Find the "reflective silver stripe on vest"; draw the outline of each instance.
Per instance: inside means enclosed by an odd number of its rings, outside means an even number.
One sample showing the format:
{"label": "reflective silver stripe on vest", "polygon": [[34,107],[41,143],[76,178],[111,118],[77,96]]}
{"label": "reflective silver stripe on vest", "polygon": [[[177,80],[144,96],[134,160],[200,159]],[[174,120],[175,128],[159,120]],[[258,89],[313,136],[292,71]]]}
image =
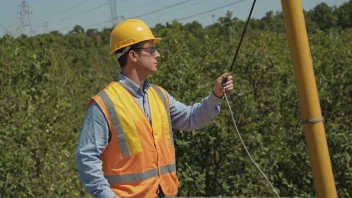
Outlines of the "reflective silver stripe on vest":
{"label": "reflective silver stripe on vest", "polygon": [[165,196],[163,197],[167,198],[172,197],[177,197],[177,194],[173,194],[175,195]]}
{"label": "reflective silver stripe on vest", "polygon": [[151,84],[151,85],[157,93],[163,102],[166,110],[167,118],[168,116],[169,126],[170,141],[170,145],[172,146],[174,145],[173,136],[172,128],[171,124],[170,111],[169,106],[166,99],[164,94],[163,93],[160,89],[160,88],[155,85]]}
{"label": "reflective silver stripe on vest", "polygon": [[106,180],[107,179],[110,184],[121,184],[134,182],[138,182],[146,180],[154,177],[158,177],[158,169],[156,168],[154,168],[141,173],[137,173],[120,175],[113,175],[105,176]]}
{"label": "reflective silver stripe on vest", "polygon": [[176,165],[174,164],[167,164],[169,165],[164,165],[160,167],[160,173],[163,174],[174,172],[176,172]]}
{"label": "reflective silver stripe on vest", "polygon": [[[163,198],[176,197],[177,197],[177,192],[176,194],[168,196],[163,196]],[[162,197],[159,197],[157,194],[156,198],[160,198]]]}
{"label": "reflective silver stripe on vest", "polygon": [[100,96],[103,101],[110,116],[112,124],[116,132],[117,137],[119,142],[120,148],[122,155],[122,157],[126,157],[131,155],[130,154],[125,136],[121,125],[116,112],[113,104],[110,98],[105,91],[105,89],[98,94],[98,96]]}

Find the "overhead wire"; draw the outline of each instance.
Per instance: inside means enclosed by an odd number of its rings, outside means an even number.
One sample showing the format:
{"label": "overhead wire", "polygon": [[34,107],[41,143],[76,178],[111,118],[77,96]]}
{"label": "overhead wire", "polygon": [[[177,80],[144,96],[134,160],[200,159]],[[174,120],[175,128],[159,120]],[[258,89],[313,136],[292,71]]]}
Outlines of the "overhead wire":
{"label": "overhead wire", "polygon": [[[144,16],[158,12],[164,10],[180,5],[188,2],[192,1],[194,0],[187,0],[185,1],[171,5],[168,6],[163,8],[159,9],[146,13],[132,17],[129,18],[137,18],[143,16]],[[111,20],[107,20],[105,21],[104,21],[92,24],[93,25],[89,25],[84,27],[85,29],[88,28],[103,24],[105,24],[113,21]],[[139,7],[147,6],[146,5],[148,4],[144,4],[140,6]],[[159,0],[154,0],[156,1],[152,1],[154,2],[161,1]]]}
{"label": "overhead wire", "polygon": [[55,16],[59,15],[75,8],[81,5],[90,1],[92,0],[84,0],[84,1],[79,3],[67,8],[60,11],[54,14],[48,16],[41,19],[35,20],[37,21],[41,21],[46,20]]}
{"label": "overhead wire", "polygon": [[187,19],[192,18],[196,16],[202,15],[210,12],[224,8],[230,6],[240,3],[244,1],[247,1],[245,0],[241,0],[225,5],[212,9],[205,11],[189,16],[178,19],[175,21],[181,21]]}
{"label": "overhead wire", "polygon": [[173,12],[184,9],[188,7],[194,6],[194,5],[206,2],[206,1],[210,1],[208,0],[201,0],[199,1],[189,5],[187,5],[178,9],[175,9],[170,12]]}
{"label": "overhead wire", "polygon": [[113,21],[111,20],[108,20],[100,22],[94,24],[83,27],[84,28],[86,29],[92,27],[103,24],[105,24]]}
{"label": "overhead wire", "polygon": [[124,3],[130,0],[125,0],[118,3]]}
{"label": "overhead wire", "polygon": [[104,6],[104,5],[108,5],[108,3],[104,3],[102,4],[101,4],[93,8],[77,14],[66,18],[61,20],[61,21],[65,21],[71,19],[82,15],[96,10]]}
{"label": "overhead wire", "polygon": [[16,22],[4,28],[6,30],[12,29],[17,26],[18,28],[18,22]]}
{"label": "overhead wire", "polygon": [[9,17],[5,19],[7,20],[2,21],[0,24],[0,26],[5,23],[9,21],[11,18],[17,16],[15,15],[16,14],[12,15]]}
{"label": "overhead wire", "polygon": [[158,9],[153,11],[138,15],[131,17],[128,18],[138,18],[143,16],[147,16],[147,15],[162,11],[170,8],[175,7],[179,5],[184,4],[188,2],[193,1],[194,0],[187,0],[183,1],[179,3],[174,4],[163,8]]}
{"label": "overhead wire", "polygon": [[154,1],[146,3],[147,4],[143,4],[139,6],[130,8],[123,11],[126,11],[138,9],[142,7],[145,7],[146,6],[154,3],[159,1],[161,0],[154,0]]}
{"label": "overhead wire", "polygon": [[[88,28],[103,24],[105,24],[113,21],[111,20],[107,20],[105,21],[104,21],[92,24],[84,27],[85,29]],[[155,0],[151,2],[148,2],[150,3],[140,5],[140,6],[125,10],[125,11],[133,9],[135,9],[143,7],[147,5],[151,5],[149,4],[154,3],[159,1],[161,0]],[[122,1],[121,3],[123,3]],[[133,16],[132,18],[134,18]]]}

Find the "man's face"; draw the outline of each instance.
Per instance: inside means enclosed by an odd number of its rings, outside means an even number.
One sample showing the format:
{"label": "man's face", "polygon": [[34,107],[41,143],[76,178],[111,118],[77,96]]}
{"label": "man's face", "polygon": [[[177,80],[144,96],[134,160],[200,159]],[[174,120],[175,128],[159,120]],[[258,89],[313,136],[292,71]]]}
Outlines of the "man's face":
{"label": "man's face", "polygon": [[148,76],[156,73],[157,69],[157,61],[160,57],[160,55],[156,49],[155,44],[153,40],[149,40],[142,43],[138,46],[131,50],[137,52],[136,60],[138,71],[146,76]]}

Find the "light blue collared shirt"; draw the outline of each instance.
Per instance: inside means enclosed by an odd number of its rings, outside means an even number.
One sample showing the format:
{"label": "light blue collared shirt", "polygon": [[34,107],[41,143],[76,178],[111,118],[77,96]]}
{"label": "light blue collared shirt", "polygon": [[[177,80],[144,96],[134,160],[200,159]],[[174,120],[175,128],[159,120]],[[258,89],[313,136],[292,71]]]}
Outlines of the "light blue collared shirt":
{"label": "light blue collared shirt", "polygon": [[[105,178],[102,169],[102,162],[99,157],[104,152],[109,140],[109,128],[105,116],[97,103],[94,100],[89,107],[83,122],[76,150],[76,166],[82,182],[90,194],[96,197],[103,198],[110,198],[116,195],[111,189],[108,182]],[[220,104],[223,100],[217,97],[211,92],[207,97],[192,106],[187,106],[179,102],[174,98],[168,94],[170,106],[170,115],[173,128],[188,131],[196,130],[203,127],[220,112]],[[118,80],[134,97],[139,106],[142,108],[146,116],[150,120],[150,115],[147,91],[150,87],[150,83],[146,80],[143,88],[142,88],[122,74],[119,74]]]}

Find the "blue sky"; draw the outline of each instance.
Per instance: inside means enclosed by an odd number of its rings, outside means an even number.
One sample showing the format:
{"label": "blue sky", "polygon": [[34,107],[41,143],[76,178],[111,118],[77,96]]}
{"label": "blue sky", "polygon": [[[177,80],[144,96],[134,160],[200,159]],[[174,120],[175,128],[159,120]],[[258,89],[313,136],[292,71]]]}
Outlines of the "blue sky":
{"label": "blue sky", "polygon": [[[120,20],[138,16],[147,23],[151,27],[159,23],[164,24],[173,20],[182,19],[180,22],[185,23],[196,20],[205,26],[211,24],[220,17],[225,15],[227,10],[231,10],[235,16],[241,19],[245,19],[249,12],[253,0],[116,0],[116,8],[119,22]],[[77,23],[85,28],[96,28],[101,29],[105,27],[111,27],[114,23],[106,21],[111,20],[111,16],[109,0],[25,0],[26,4],[29,5],[31,26],[36,35],[50,31],[57,30],[63,33],[68,33]],[[23,29],[19,28],[21,23],[19,15],[19,6],[24,0],[0,0],[0,36],[7,32],[17,36],[22,32],[29,35],[29,28],[28,26]],[[253,13],[253,18],[259,18],[265,15],[265,13],[271,10],[276,11],[281,11],[281,0],[258,0]],[[331,6],[334,5],[339,6],[348,0],[301,0],[303,8],[307,10],[314,8],[317,4],[324,2]],[[233,3],[232,5],[194,17],[188,18],[190,16]],[[48,27],[43,27],[45,23]]]}

